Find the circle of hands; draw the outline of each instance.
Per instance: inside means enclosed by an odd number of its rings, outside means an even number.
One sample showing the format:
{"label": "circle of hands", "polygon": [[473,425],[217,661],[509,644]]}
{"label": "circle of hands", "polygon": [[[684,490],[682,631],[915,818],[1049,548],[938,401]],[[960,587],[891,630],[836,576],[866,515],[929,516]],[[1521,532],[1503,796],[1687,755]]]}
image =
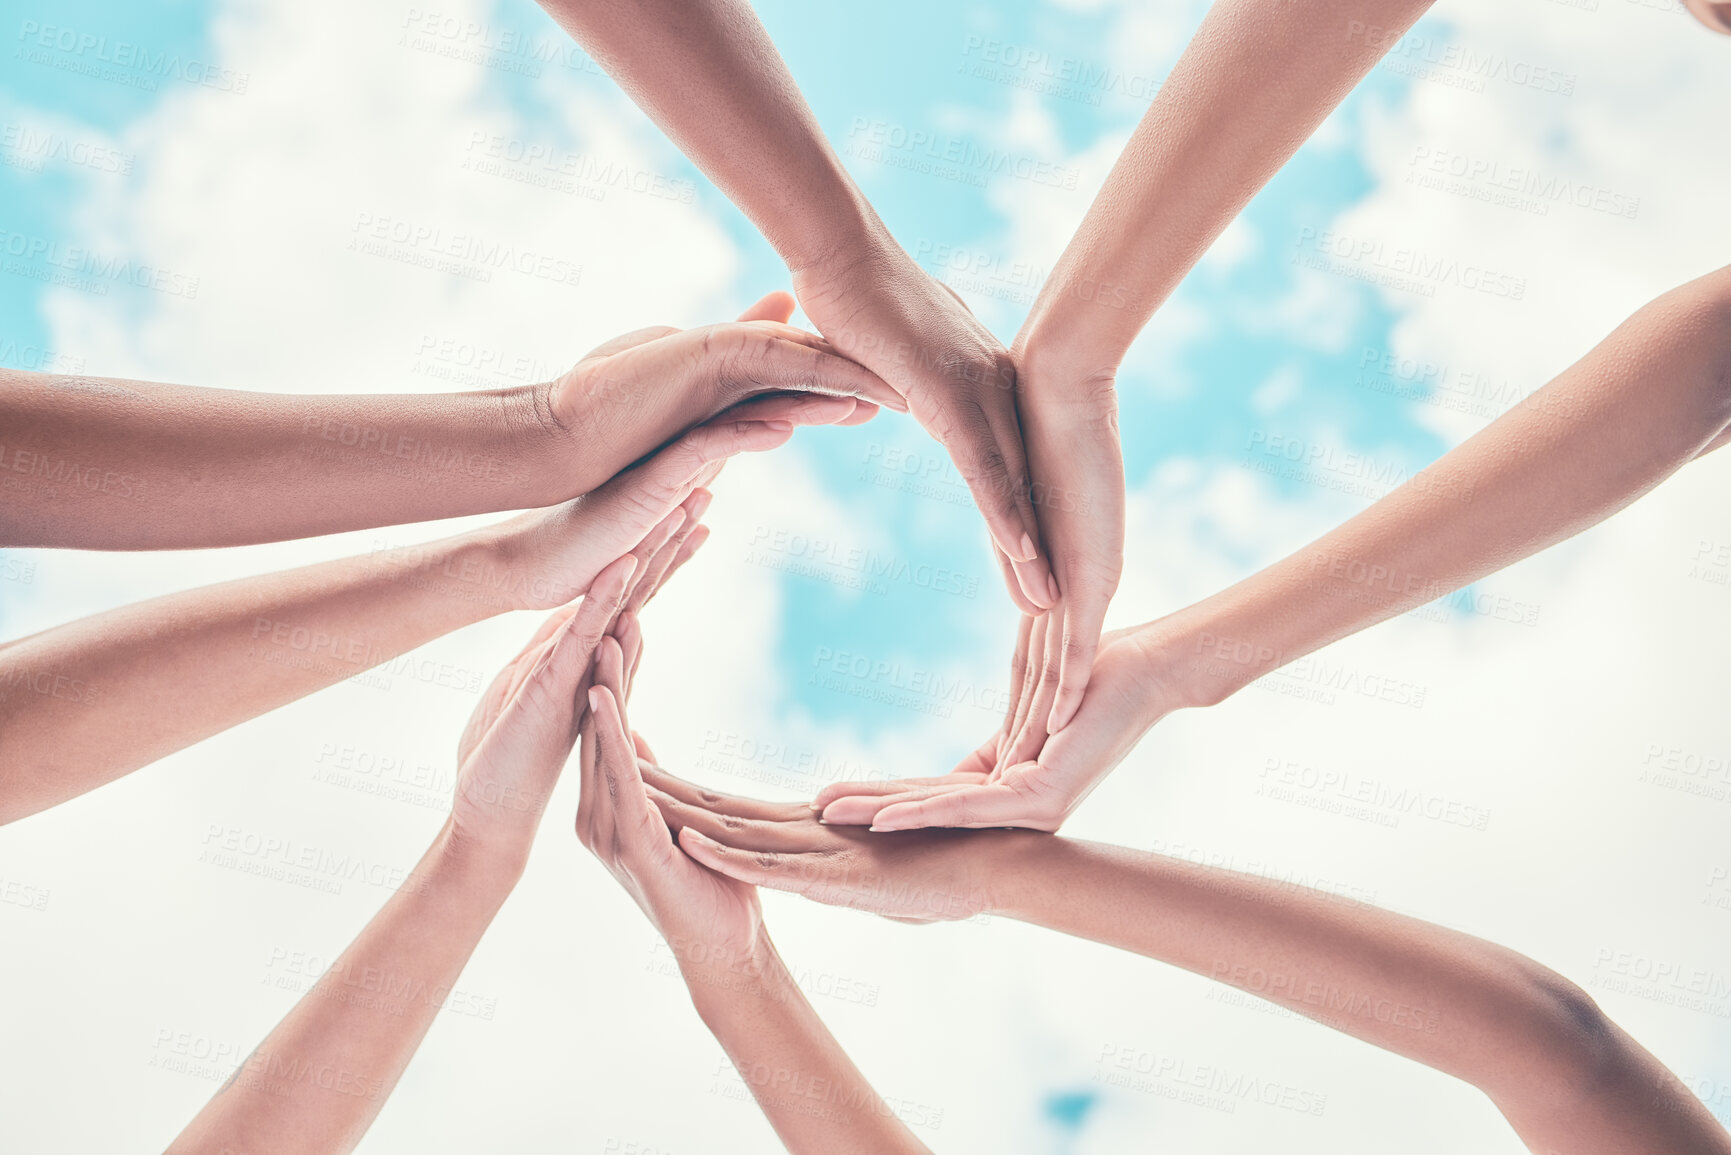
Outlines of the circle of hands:
{"label": "circle of hands", "polygon": [[[968,917],[982,910],[985,877],[958,877],[934,886],[930,869],[969,871],[964,856],[921,854],[969,835],[957,828],[1013,827],[1053,832],[1163,712],[1144,637],[1129,631],[1099,635],[1119,575],[1124,487],[1111,372],[1068,373],[1063,403],[1040,407],[1017,382],[1051,373],[1032,349],[1004,350],[955,295],[898,252],[823,272],[796,271],[794,283],[823,338],[788,325],[794,301],[771,293],[733,323],[691,330],[644,329],[603,344],[552,385],[545,402],[550,422],[628,440],[647,411],[672,424],[726,408],[582,498],[518,520],[516,541],[530,567],[565,574],[555,588],[588,590],[582,601],[558,607],[484,695],[462,738],[453,828],[456,838],[523,856],[567,757],[581,736],[579,834],[677,950],[685,943],[744,958],[762,946],[755,886],[763,885],[912,922]],[[731,455],[782,445],[797,425],[854,424],[874,417],[880,405],[910,413],[945,444],[984,516],[1010,594],[1022,612],[1012,658],[1010,703],[999,730],[945,776],[831,784],[809,803],[779,804],[713,793],[663,770],[627,722],[627,699],[643,653],[639,611],[707,538],[708,485]],[[885,886],[892,862],[924,879],[917,891]],[[1081,492],[1089,501],[1038,497]]]}

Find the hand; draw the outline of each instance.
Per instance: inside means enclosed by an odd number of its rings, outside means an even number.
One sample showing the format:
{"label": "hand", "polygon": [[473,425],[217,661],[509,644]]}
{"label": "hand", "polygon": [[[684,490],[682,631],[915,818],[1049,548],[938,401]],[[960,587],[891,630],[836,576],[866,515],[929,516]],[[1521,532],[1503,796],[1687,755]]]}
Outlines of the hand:
{"label": "hand", "polygon": [[525,860],[546,802],[578,736],[579,706],[587,686],[596,650],[609,629],[635,630],[635,615],[702,543],[707,532],[696,523],[708,494],[698,494],[655,527],[629,554],[614,561],[597,576],[581,603],[562,607],[547,618],[527,645],[488,687],[458,742],[459,772],[451,820],[454,839],[519,864]]}
{"label": "hand", "polygon": [[771,803],[710,792],[649,765],[641,773],[666,824],[678,831],[678,842],[693,859],[735,880],[796,893],[825,904],[861,909],[907,923],[965,919],[996,907],[990,886],[1000,875],[995,855],[1018,855],[1026,850],[1025,839],[1045,836],[1019,832],[914,831],[890,837],[870,835],[859,830],[822,825],[809,805]]}
{"label": "hand", "polygon": [[794,287],[808,316],[834,346],[892,385],[914,417],[943,444],[966,481],[998,549],[1009,561],[1010,593],[1025,613],[1049,607],[1056,598],[1049,570],[1037,551],[1039,526],[1030,503],[1028,472],[1016,410],[1016,369],[1007,351],[973,316],[954,294],[926,274],[890,238],[869,242],[793,272]]}
{"label": "hand", "polygon": [[814,394],[774,394],[747,401],[695,428],[642,463],[621,472],[601,488],[553,509],[530,513],[499,526],[494,536],[495,572],[475,578],[482,587],[498,585],[513,608],[544,609],[564,604],[583,592],[600,568],[631,549],[693,494],[702,495],[690,513],[695,519],[708,505],[708,495],[698,488],[711,482],[727,459],[737,453],[765,451],[786,443],[796,424],[827,424],[848,419],[857,409],[854,400]]}
{"label": "hand", "polygon": [[580,839],[623,886],[678,955],[683,970],[717,971],[722,982],[742,972],[749,981],[768,942],[755,889],[705,868],[682,851],[650,799],[639,769],[649,766],[638,756],[648,748],[628,732],[623,708],[628,695],[626,655],[617,637],[603,639],[596,660],[595,685],[590,689],[581,750],[582,792],[575,826]]}
{"label": "hand", "polygon": [[[1186,704],[1180,680],[1168,673],[1177,666],[1178,647],[1156,643],[1144,628],[1113,632],[1103,639],[1083,704],[1071,724],[1047,740],[1037,760],[1003,765],[997,756],[1002,733],[987,741],[946,777],[887,782],[842,783],[826,787],[811,804],[830,825],[870,825],[873,831],[896,831],[935,826],[976,827],[1012,826],[1053,832],[1159,719]],[[1028,665],[1015,717],[1026,712],[1035,681],[1035,670]],[[1037,622],[1021,634],[1028,645],[1036,641]]]}
{"label": "hand", "polygon": [[1033,480],[1030,494],[1057,582],[1059,601],[1048,613],[1042,644],[1027,656],[1037,664],[1038,682],[1020,727],[1008,733],[999,760],[1009,766],[1037,756],[1048,734],[1062,730],[1079,709],[1093,668],[1105,615],[1121,576],[1124,547],[1125,481],[1119,437],[1114,373],[1110,369],[1082,372],[1045,365],[1037,352],[1019,353],[1018,405]]}
{"label": "hand", "polygon": [[877,377],[815,335],[785,324],[795,305],[790,294],[772,292],[747,310],[738,321],[685,330],[664,326],[641,329],[602,344],[556,380],[530,392],[536,418],[545,427],[577,443],[573,474],[566,481],[565,493],[584,492],[604,482],[622,463],[643,455],[685,430],[748,398],[772,391],[796,391],[864,400],[852,414],[835,419],[845,425],[868,419],[882,402],[902,409],[901,397]]}

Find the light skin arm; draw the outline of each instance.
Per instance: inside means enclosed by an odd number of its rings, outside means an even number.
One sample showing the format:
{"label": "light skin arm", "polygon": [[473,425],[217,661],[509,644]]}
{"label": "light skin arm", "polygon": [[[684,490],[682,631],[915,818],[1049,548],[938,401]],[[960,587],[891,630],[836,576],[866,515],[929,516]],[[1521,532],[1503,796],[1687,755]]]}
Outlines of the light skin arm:
{"label": "light skin arm", "polygon": [[909,921],[936,921],[992,912],[1132,951],[1247,991],[1365,1041],[1466,1081],[1487,1093],[1532,1151],[1584,1155],[1683,1152],[1699,1155],[1731,1154],[1731,1137],[1671,1072],[1606,1016],[1583,990],[1523,955],[1469,935],[1306,888],[1137,851],[1023,831],[917,831],[884,837],[820,824],[807,808],[716,795],[661,773],[648,778],[665,821],[680,830],[680,846],[697,861],[736,880]]}
{"label": "light skin arm", "polygon": [[785,325],[794,301],[780,292],[767,296],[736,322],[688,330],[646,329],[609,341],[554,381],[512,389],[431,395],[282,395],[0,370],[0,545],[97,549],[196,548],[264,542],[479,513],[549,506],[591,491],[626,466],[723,409],[766,390],[803,389],[845,396],[896,396],[887,386],[816,336]]}
{"label": "light skin arm", "polygon": [[1226,227],[1408,27],[1428,8],[1431,0],[1336,0],[1299,4],[1283,0],[1223,0],[1212,7],[1143,118],[1045,283],[1012,346],[1019,382],[1018,406],[1033,485],[1033,503],[1062,597],[1033,657],[1040,675],[1020,726],[1007,726],[996,757],[1005,767],[1036,757],[1047,734],[1063,729],[1080,707],[1122,564],[1125,501],[1115,385],[1121,360],[1148,320]]}
{"label": "light skin arm", "polygon": [[[1053,831],[1152,725],[1176,708],[1216,704],[1257,679],[1348,635],[1439,598],[1598,523],[1639,498],[1688,462],[1723,445],[1731,434],[1731,267],[1688,282],[1644,307],[1574,365],[1383,499],[1301,550],[1188,609],[1105,637],[1083,707],[1070,726],[1047,741],[1036,760],[994,769],[995,738],[946,778],[829,786],[815,799],[829,821],[893,830],[932,825],[1020,825]],[[1021,693],[1029,695],[1033,674],[1028,670]]]}
{"label": "light skin arm", "polygon": [[581,604],[556,611],[491,685],[459,742],[459,773],[452,813],[409,878],[319,981],[246,1060],[168,1149],[174,1155],[244,1151],[258,1155],[326,1155],[350,1151],[358,1144],[392,1092],[482,936],[523,872],[544,805],[571,751],[594,650],[627,601],[654,593],[651,572],[668,573],[651,559],[679,548],[669,539],[654,553],[618,559],[602,572]]}
{"label": "light skin arm", "polygon": [[901,394],[900,404],[944,444],[969,486],[997,548],[1010,560],[1010,593],[1027,612],[1051,605],[1054,598],[1048,566],[1040,554],[1015,403],[1016,371],[1007,351],[952,294],[920,269],[887,231],[830,146],[769,37],[746,0],[641,0],[627,5],[574,0],[541,0],[542,7],[578,40],[636,102],[754,223],[787,263],[804,311],[835,348],[860,362]]}
{"label": "light skin arm", "polygon": [[[411,651],[434,638],[509,610],[551,608],[582,594],[603,566],[648,539],[652,544],[693,530],[709,496],[701,487],[733,452],[773,448],[789,439],[795,421],[829,421],[850,415],[853,399],[800,395],[747,401],[578,501],[424,546],[402,548],[181,592],[87,618],[0,646],[0,824],[47,809],[223,730]],[[434,666],[426,676],[460,688],[467,674]]]}
{"label": "light skin arm", "polygon": [[583,740],[583,786],[577,833],[641,907],[676,954],[696,1010],[726,1052],[788,1150],[799,1155],[874,1155],[928,1151],[877,1095],[810,1006],[768,938],[754,889],[699,866],[674,843],[668,828],[650,800],[639,767],[651,768],[646,745],[629,734],[623,706],[628,694],[627,672],[636,665],[637,633],[630,630],[623,646],[610,639],[602,644]]}

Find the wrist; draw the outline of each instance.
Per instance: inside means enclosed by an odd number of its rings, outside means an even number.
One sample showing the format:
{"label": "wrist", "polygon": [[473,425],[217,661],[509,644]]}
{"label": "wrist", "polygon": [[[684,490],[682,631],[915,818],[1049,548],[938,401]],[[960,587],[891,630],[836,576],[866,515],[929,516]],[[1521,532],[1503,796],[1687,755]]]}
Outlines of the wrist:
{"label": "wrist", "polygon": [[748,942],[710,942],[673,935],[663,935],[675,955],[694,1007],[705,1022],[713,1025],[715,1017],[731,1012],[744,1001],[779,1004],[798,992],[789,972],[766,934],[759,932]]}
{"label": "wrist", "polygon": [[828,208],[808,231],[768,237],[792,274],[826,286],[865,257],[894,253],[906,259],[905,254],[866,198],[831,153],[835,165],[834,192],[828,199]]}
{"label": "wrist", "polygon": [[562,419],[555,398],[565,378],[500,391],[500,400],[506,419],[515,467],[513,477],[519,497],[516,509],[538,508],[561,503],[585,491],[581,487],[580,464],[591,457],[587,452],[588,430],[583,424]]}
{"label": "wrist", "polygon": [[481,831],[459,826],[453,819],[448,819],[433,842],[433,852],[427,859],[428,875],[414,880],[422,890],[435,886],[448,886],[500,905],[510,894],[526,869],[531,840],[503,832]]}
{"label": "wrist", "polygon": [[1191,619],[1187,610],[1139,626],[1133,636],[1143,655],[1143,685],[1147,711],[1165,713],[1175,708],[1215,706],[1279,665],[1279,654],[1272,648],[1235,635],[1220,623]]}

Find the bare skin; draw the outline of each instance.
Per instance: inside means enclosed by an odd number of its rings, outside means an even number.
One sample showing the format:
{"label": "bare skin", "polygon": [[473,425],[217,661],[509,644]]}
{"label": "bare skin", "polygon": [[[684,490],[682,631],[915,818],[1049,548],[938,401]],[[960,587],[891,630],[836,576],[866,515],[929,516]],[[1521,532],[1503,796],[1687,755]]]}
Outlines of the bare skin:
{"label": "bare skin", "polygon": [[635,613],[695,548],[696,539],[669,538],[607,564],[581,603],[557,609],[487,690],[458,743],[459,772],[451,815],[409,878],[312,989],[305,995],[167,1149],[174,1155],[244,1151],[256,1155],[340,1155],[357,1146],[399,1080],[488,926],[523,874],[543,809],[573,748],[597,646],[610,631],[632,636]]}
{"label": "bare skin", "polygon": [[[794,306],[787,293],[767,295],[736,322],[683,331],[665,327],[638,330],[604,344],[555,381],[516,389],[429,395],[279,395],[0,370],[0,545],[100,549],[196,548],[256,543],[487,512],[552,506],[586,493],[681,433],[735,404],[770,391],[807,390],[837,396],[896,400],[889,387],[817,336],[785,324]],[[866,403],[856,420],[876,410]]]}
{"label": "bare skin", "polygon": [[700,865],[676,845],[639,772],[654,773],[645,742],[629,732],[624,710],[642,635],[633,629],[601,644],[582,741],[582,795],[576,824],[579,837],[640,906],[675,953],[696,1010],[727,1053],[789,1152],[817,1155],[911,1155],[928,1151],[871,1087],[815,1013],[770,940],[754,888]]}
{"label": "bare skin", "polygon": [[1030,613],[1053,602],[1050,571],[1037,546],[1040,529],[1030,499],[1030,484],[1016,409],[1016,368],[1007,351],[948,290],[922,271],[895,241],[840,163],[759,21],[745,0],[651,0],[625,5],[542,0],[542,7],[571,33],[663,130],[748,216],[788,264],[801,306],[831,344],[893,386],[905,408],[945,446],[966,480],[996,546],[1008,560],[1010,593]]}
{"label": "bare skin", "polygon": [[[814,800],[830,823],[866,824],[881,832],[925,826],[1018,826],[1053,831],[1156,722],[1176,708],[1217,704],[1253,681],[1344,637],[1434,600],[1599,523],[1652,489],[1680,467],[1731,440],[1731,267],[1680,286],[1641,309],[1578,362],[1386,497],[1303,549],[1201,602],[1173,614],[1108,636],[1098,656],[1088,694],[1073,724],[1046,742],[1036,758],[1006,766],[998,756],[1002,735],[991,738],[947,777],[890,782],[836,784]],[[1023,629],[1020,692],[1009,727],[1034,691],[1035,627]]]}
{"label": "bare skin", "polygon": [[716,795],[650,766],[641,773],[661,814],[690,858],[744,885],[771,887],[905,921],[939,921],[992,912],[1138,953],[1247,991],[1345,1033],[1470,1083],[1489,1096],[1529,1149],[1549,1155],[1729,1155],[1731,1137],[1673,1073],[1605,1015],[1583,990],[1529,958],[1471,935],[1290,884],[1120,848],[1026,831],[921,830],[885,836],[825,825],[806,807]]}
{"label": "bare skin", "polygon": [[1018,406],[1033,485],[1034,506],[1062,596],[1043,632],[1044,644],[1030,655],[1039,675],[1032,703],[999,752],[1008,767],[1036,756],[1047,734],[1062,731],[1080,708],[1122,565],[1125,493],[1116,404],[1116,377],[1123,358],[1148,321],[1228,225],[1408,27],[1425,12],[1432,0],[1327,0],[1299,5],[1277,0],[1226,0],[1213,6],[1155,98],[1044,285],[1012,346],[1018,381]]}
{"label": "bare skin", "polygon": [[[241,722],[398,657],[442,635],[510,610],[552,608],[582,595],[605,565],[632,549],[690,535],[709,500],[705,485],[731,454],[771,449],[788,441],[795,423],[847,420],[856,408],[854,399],[788,394],[749,400],[576,501],[422,546],[401,548],[182,592],[85,618],[0,647],[0,824],[50,808]],[[429,680],[454,677],[434,666]]]}

